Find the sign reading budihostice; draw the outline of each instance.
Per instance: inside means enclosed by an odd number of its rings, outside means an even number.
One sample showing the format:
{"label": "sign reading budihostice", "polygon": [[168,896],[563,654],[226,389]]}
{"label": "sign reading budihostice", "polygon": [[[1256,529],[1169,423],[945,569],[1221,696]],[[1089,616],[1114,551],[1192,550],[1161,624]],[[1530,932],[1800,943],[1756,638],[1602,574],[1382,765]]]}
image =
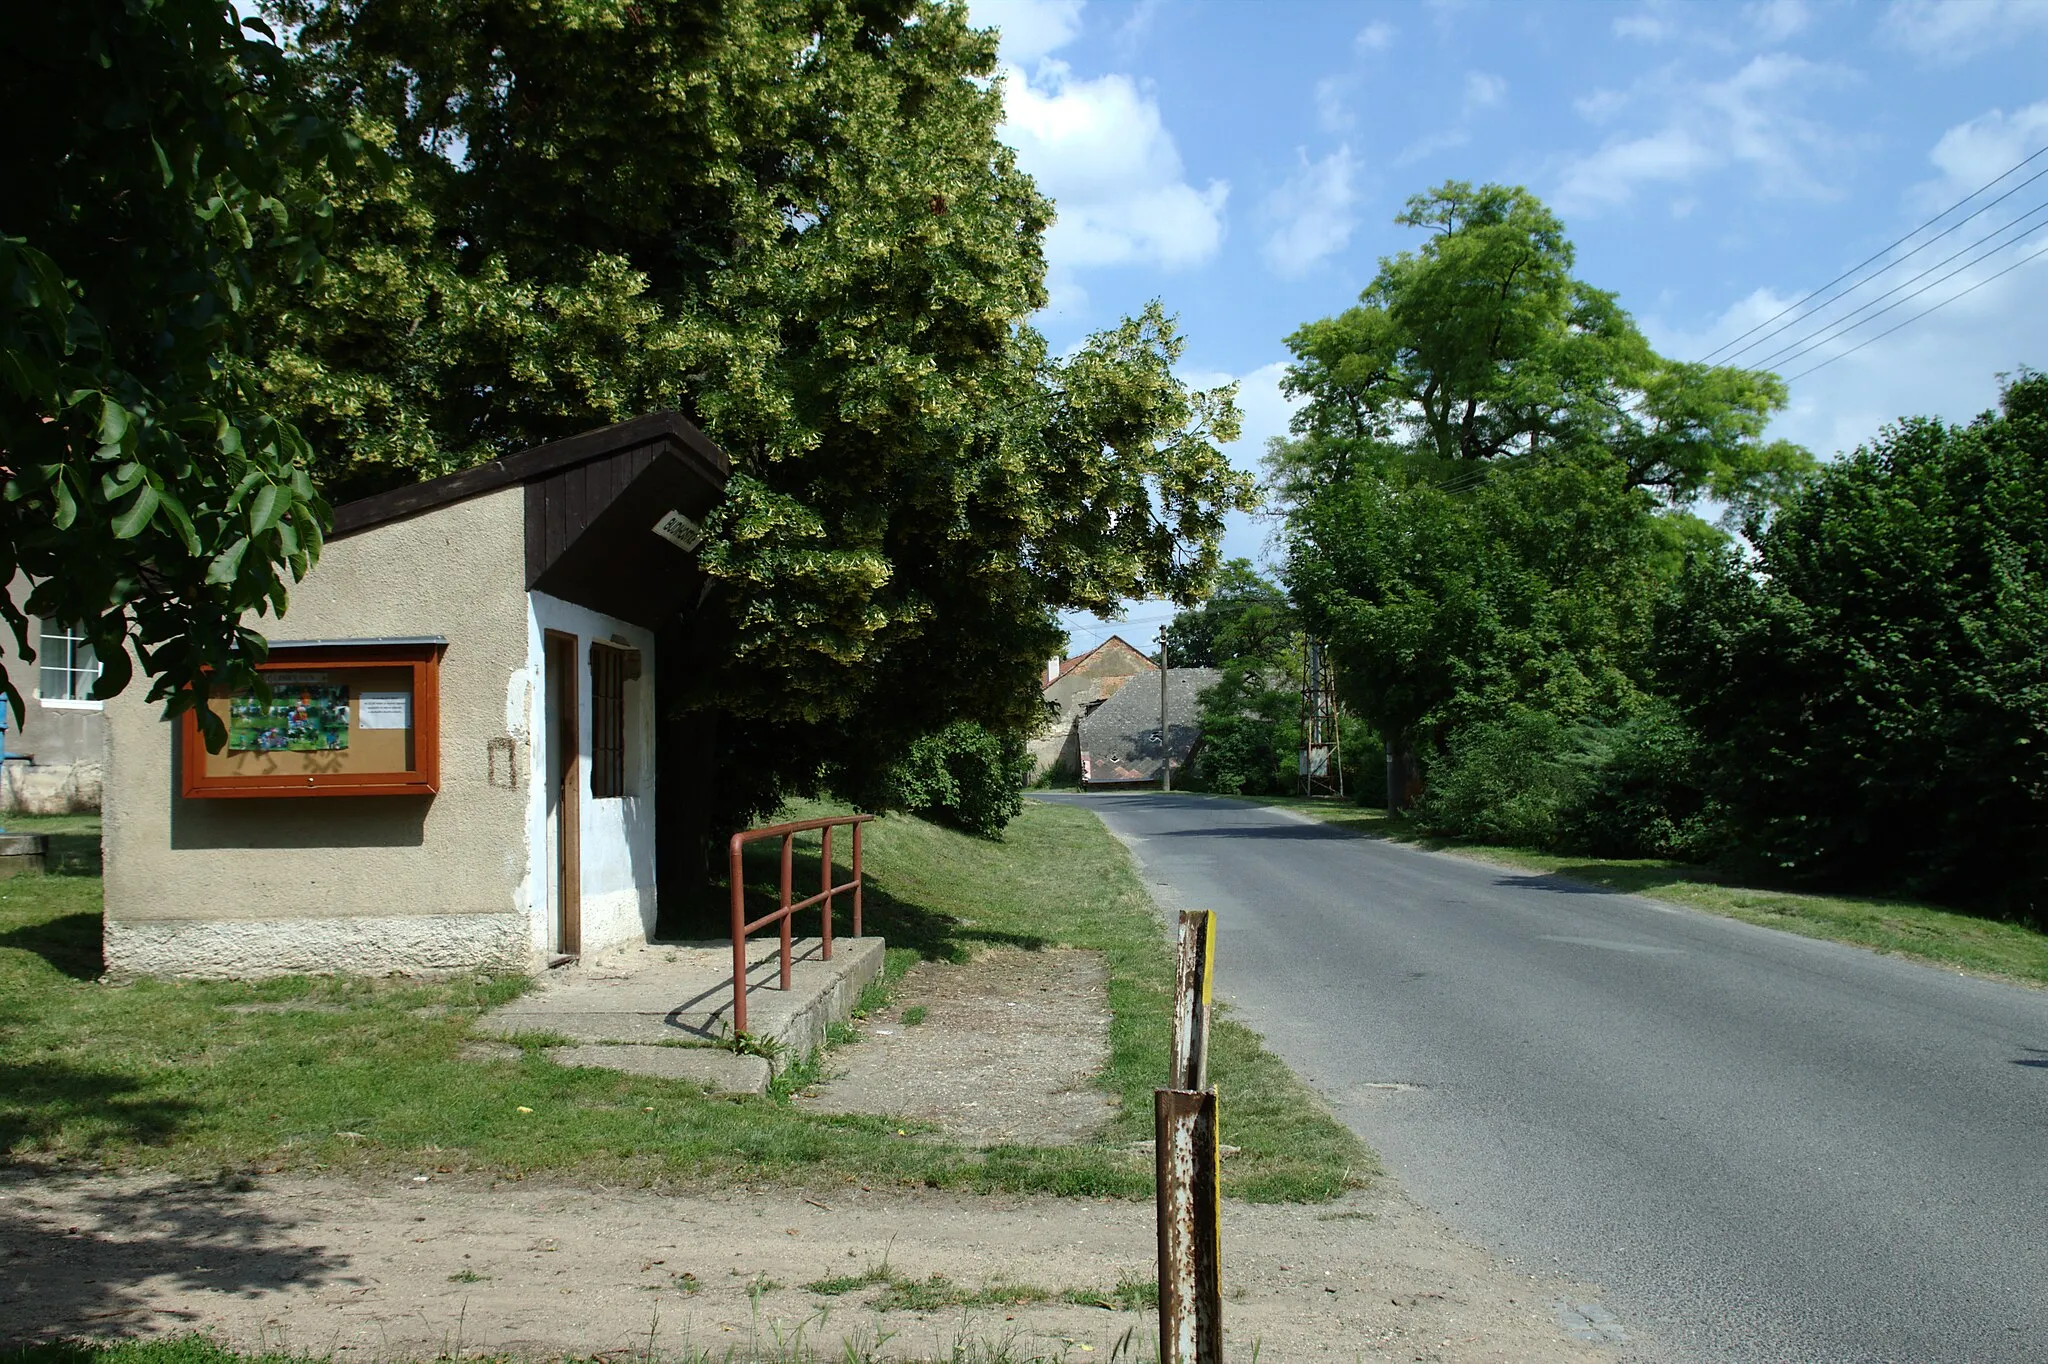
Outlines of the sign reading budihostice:
{"label": "sign reading budihostice", "polygon": [[653,528],[655,534],[687,552],[695,549],[703,540],[703,532],[699,525],[678,511],[672,510],[662,517]]}

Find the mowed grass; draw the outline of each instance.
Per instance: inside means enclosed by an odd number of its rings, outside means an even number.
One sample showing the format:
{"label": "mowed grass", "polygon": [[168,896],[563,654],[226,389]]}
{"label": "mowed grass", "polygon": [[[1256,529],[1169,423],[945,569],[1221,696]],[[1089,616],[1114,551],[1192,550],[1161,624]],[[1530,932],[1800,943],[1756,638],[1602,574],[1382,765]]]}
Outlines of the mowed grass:
{"label": "mowed grass", "polygon": [[1842,942],[1957,970],[2036,986],[2048,985],[2048,936],[2028,926],[1980,917],[1909,900],[1817,894],[1750,884],[1712,868],[1664,859],[1609,859],[1551,854],[1530,849],[1426,836],[1401,817],[1389,818],[1384,811],[1323,800],[1279,797],[1246,799],[1300,811],[1365,836],[1389,839],[1675,903],[1751,923],[1820,939]]}
{"label": "mowed grass", "polygon": [[[541,1171],[645,1185],[854,1182],[1127,1197],[1150,1196],[1151,1159],[1133,1145],[1151,1134],[1151,1093],[1166,1071],[1169,953],[1164,932],[1123,850],[1087,812],[1032,803],[1001,844],[978,840],[898,815],[868,826],[869,929],[889,936],[895,972],[921,957],[961,960],[981,944],[1068,945],[1104,951],[1111,969],[1113,1059],[1103,1082],[1124,1104],[1099,1142],[1077,1147],[961,1149],[899,1120],[808,1112],[789,1103],[789,1081],[768,1097],[716,1098],[686,1084],[554,1065],[529,1038],[517,1059],[464,1058],[475,1018],[529,988],[524,976],[442,980],[294,977],[252,982],[100,982],[100,881],[85,870],[0,882],[0,1160],[155,1168],[193,1173],[403,1169],[422,1174],[476,1171],[513,1179]],[[1224,1165],[1227,1191],[1257,1200],[1326,1199],[1373,1172],[1370,1156],[1251,1034],[1226,1022],[1216,1037],[1213,1067],[1223,1096],[1224,1140],[1243,1148]]]}

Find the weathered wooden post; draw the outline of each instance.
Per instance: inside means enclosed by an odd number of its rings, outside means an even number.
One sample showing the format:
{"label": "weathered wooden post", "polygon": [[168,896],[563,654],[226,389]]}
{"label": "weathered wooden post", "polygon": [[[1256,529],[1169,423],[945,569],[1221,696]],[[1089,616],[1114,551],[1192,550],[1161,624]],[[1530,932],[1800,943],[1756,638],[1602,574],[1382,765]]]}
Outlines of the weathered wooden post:
{"label": "weathered wooden post", "polygon": [[1179,919],[1170,1087],[1155,1092],[1155,1138],[1159,1258],[1160,1364],[1220,1364],[1223,1358],[1220,1265],[1220,1177],[1216,1095],[1207,1082],[1207,1047],[1211,1014],[1214,918],[1211,911],[1187,911]]}

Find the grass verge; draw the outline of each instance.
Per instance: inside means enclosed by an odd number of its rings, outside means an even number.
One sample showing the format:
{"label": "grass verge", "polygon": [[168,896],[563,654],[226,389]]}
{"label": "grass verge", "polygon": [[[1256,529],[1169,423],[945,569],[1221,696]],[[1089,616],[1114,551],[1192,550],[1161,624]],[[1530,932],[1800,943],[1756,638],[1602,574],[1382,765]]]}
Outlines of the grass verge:
{"label": "grass verge", "polygon": [[1403,817],[1389,817],[1381,810],[1297,797],[1241,797],[1248,802],[1293,809],[1359,834],[1462,855],[1678,904],[1758,925],[1852,945],[1956,970],[2034,986],[2048,985],[2048,936],[2024,925],[1989,919],[1903,899],[1827,895],[1749,884],[1712,868],[1665,859],[1609,859],[1551,854],[1536,850],[1424,835]]}
{"label": "grass verge", "polygon": [[[1099,1141],[1074,1147],[959,1148],[897,1119],[811,1113],[789,1103],[790,1082],[764,1098],[714,1098],[687,1084],[555,1065],[524,1037],[518,1057],[483,1061],[464,1057],[474,1019],[529,987],[523,976],[442,980],[293,977],[250,982],[100,981],[100,881],[83,871],[0,882],[0,1161],[158,1168],[190,1173],[405,1169],[424,1175],[474,1170],[512,1179],[541,1171],[644,1185],[743,1182],[900,1184],[1134,1198],[1151,1194],[1151,1159],[1134,1145],[1151,1134],[1151,1091],[1165,1072],[1171,963],[1164,933],[1125,851],[1087,811],[1032,802],[1001,843],[978,840],[899,815],[868,826],[868,922],[890,940],[889,980],[919,959],[963,960],[982,944],[1067,945],[1103,952],[1110,970],[1112,1060],[1102,1082],[1123,1105]],[[1224,1140],[1242,1149],[1224,1165],[1225,1191],[1257,1201],[1328,1199],[1374,1171],[1370,1155],[1248,1031],[1222,1020],[1211,1059],[1223,1101]]]}

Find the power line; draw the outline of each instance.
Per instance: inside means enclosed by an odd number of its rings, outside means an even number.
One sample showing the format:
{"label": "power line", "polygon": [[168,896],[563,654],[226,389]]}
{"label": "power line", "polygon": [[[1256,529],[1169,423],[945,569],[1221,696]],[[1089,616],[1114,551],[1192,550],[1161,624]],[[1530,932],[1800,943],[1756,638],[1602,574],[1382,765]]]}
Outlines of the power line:
{"label": "power line", "polygon": [[1794,380],[1802,378],[1887,336],[2034,260],[2048,254],[2048,244],[1917,314],[1874,336],[1793,376]]}
{"label": "power line", "polygon": [[1976,240],[1948,257],[1864,304],[1853,312],[1822,326],[1787,344],[1751,368],[1762,369],[1793,360],[1830,341],[1841,338],[1980,262],[2016,244],[2008,240],[1981,252],[1963,264],[1858,322],[1849,321],[1944,266],[1991,240],[2026,224],[2027,220],[2048,209],[2047,201],[2005,226]]}
{"label": "power line", "polygon": [[[1708,363],[1766,327],[1798,309],[1805,304],[1863,268],[1881,259],[1895,249],[1979,195],[2048,152],[2048,146],[2044,146],[1948,207],[1834,278],[1738,336],[1702,356],[1698,363]],[[1943,235],[1982,213],[2048,171],[2044,171],[1984,206],[1944,231]],[[1745,345],[1742,350],[1751,348]]]}
{"label": "power line", "polygon": [[[2044,168],[2005,193],[1981,206],[1973,212],[1886,265],[1859,280],[1809,313],[1791,319],[1725,357],[1724,363],[1733,363],[1736,357],[1758,346],[1809,317],[1813,316],[1843,301],[1866,284],[1899,267],[1916,255],[2019,192],[2048,174],[2048,168]],[[1763,368],[1767,361],[1744,366],[1752,369]],[[1980,242],[1988,238],[1981,237],[1976,241]],[[1925,229],[1926,223],[1916,231]],[[2042,151],[2048,151],[2048,147],[2044,147]],[[1972,247],[1964,247],[1965,252]]]}

